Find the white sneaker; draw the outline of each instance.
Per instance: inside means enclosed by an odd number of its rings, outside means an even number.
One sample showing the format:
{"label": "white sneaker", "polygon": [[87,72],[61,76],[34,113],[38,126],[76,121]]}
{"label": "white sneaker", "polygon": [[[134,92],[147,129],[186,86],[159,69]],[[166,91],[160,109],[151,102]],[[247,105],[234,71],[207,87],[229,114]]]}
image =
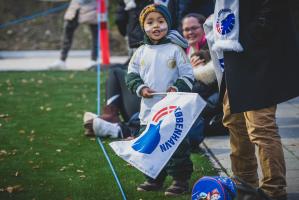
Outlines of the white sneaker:
{"label": "white sneaker", "polygon": [[65,61],[59,60],[55,62],[54,63],[49,65],[48,68],[51,70],[65,70],[66,69],[66,65]]}
{"label": "white sneaker", "polygon": [[101,137],[105,137],[109,136],[111,138],[118,138],[119,136],[120,130],[121,132],[120,126],[116,123],[111,123],[104,120],[100,118],[95,118],[93,121],[93,128],[95,135]]}
{"label": "white sneaker", "polygon": [[98,116],[96,114],[89,112],[85,112],[83,118],[83,122],[84,124],[88,121],[92,119],[94,119]]}

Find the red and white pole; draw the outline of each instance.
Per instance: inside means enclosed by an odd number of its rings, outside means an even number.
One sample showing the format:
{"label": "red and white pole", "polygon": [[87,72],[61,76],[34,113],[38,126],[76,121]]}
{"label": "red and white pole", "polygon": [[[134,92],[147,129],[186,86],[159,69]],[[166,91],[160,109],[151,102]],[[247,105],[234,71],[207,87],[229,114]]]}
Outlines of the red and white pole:
{"label": "red and white pole", "polygon": [[98,0],[101,2],[99,2],[101,6],[98,7],[98,13],[100,16],[100,26],[98,31],[99,31],[100,38],[101,50],[102,64],[106,65],[110,64],[110,53],[109,40],[108,21],[107,8],[106,4],[106,0]]}

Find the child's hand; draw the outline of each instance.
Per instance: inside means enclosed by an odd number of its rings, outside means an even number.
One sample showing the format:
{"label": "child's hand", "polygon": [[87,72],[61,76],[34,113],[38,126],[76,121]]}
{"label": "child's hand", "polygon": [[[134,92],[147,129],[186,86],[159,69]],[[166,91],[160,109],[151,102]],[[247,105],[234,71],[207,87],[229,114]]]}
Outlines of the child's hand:
{"label": "child's hand", "polygon": [[199,56],[192,56],[190,60],[190,62],[192,66],[192,67],[196,67],[200,65],[204,65],[205,64],[205,60],[204,59],[200,59]]}
{"label": "child's hand", "polygon": [[166,92],[177,92],[177,89],[173,87],[169,87]]}
{"label": "child's hand", "polygon": [[141,96],[145,98],[152,98],[153,96],[152,92],[153,94],[155,91],[147,87],[144,87],[141,91]]}

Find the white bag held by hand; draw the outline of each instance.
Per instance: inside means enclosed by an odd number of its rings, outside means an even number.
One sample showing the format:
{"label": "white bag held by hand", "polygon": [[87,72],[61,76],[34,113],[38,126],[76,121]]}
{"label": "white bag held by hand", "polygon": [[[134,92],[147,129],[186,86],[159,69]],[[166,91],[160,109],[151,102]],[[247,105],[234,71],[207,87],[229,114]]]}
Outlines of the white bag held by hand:
{"label": "white bag held by hand", "polygon": [[133,140],[127,141],[118,141],[110,143],[110,145],[116,154],[132,165],[145,174],[153,178],[156,178],[187,134],[189,130],[202,111],[206,104],[206,103],[197,93],[182,93],[178,92],[176,93],[167,93],[166,97],[153,106],[150,116],[150,119],[144,132],[138,137]]}

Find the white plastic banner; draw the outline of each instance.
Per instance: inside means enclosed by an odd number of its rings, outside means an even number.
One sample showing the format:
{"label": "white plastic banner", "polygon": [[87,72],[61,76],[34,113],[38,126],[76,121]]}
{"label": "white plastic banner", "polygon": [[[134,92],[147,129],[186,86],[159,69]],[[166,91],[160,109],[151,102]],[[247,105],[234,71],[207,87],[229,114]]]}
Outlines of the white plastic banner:
{"label": "white plastic banner", "polygon": [[166,97],[152,107],[150,120],[145,130],[139,137],[129,141],[117,141],[110,143],[110,145],[116,154],[132,165],[145,174],[153,178],[156,178],[187,134],[193,124],[202,111],[206,104],[206,103],[197,93],[176,93],[168,93]]}

